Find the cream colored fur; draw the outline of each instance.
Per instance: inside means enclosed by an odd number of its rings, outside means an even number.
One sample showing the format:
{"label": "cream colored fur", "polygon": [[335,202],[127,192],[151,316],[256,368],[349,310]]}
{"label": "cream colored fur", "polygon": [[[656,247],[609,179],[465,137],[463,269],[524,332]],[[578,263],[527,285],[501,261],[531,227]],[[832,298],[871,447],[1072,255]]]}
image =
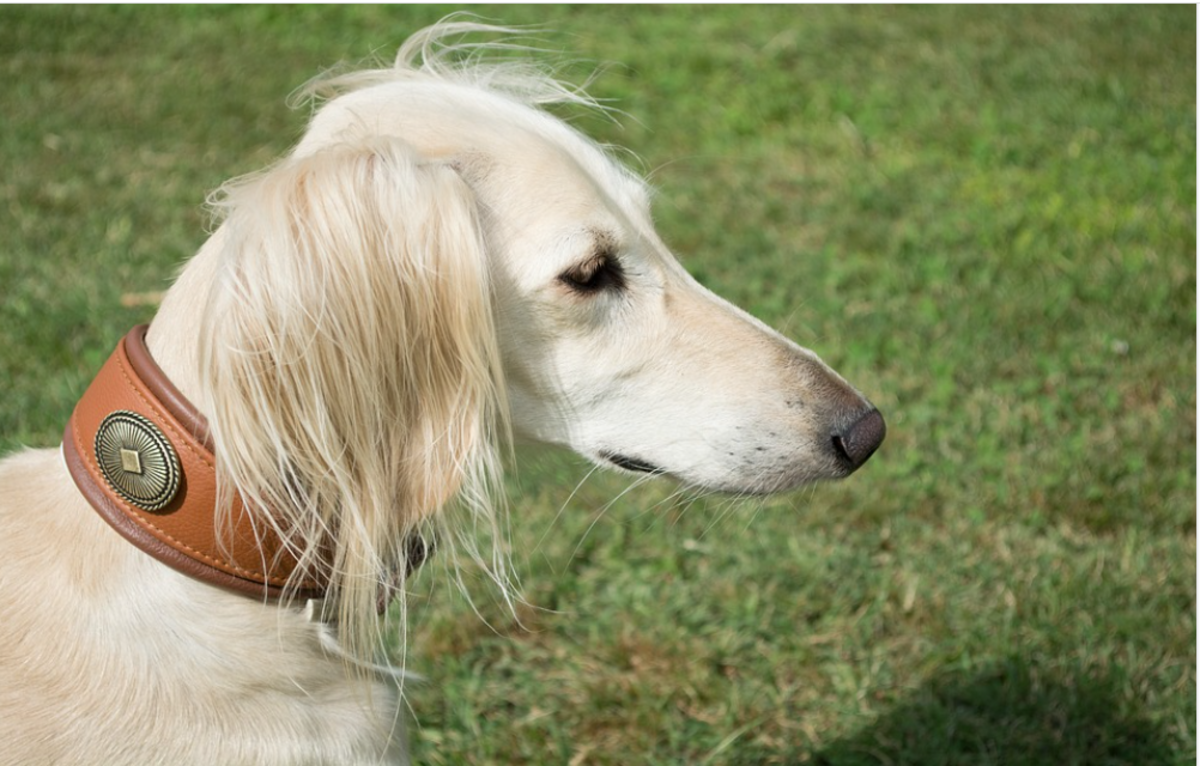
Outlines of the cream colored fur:
{"label": "cream colored fur", "polygon": [[772,492],[849,472],[829,451],[829,428],[870,405],[818,359],[701,287],[678,264],[652,228],[647,187],[594,143],[536,106],[589,99],[526,67],[490,65],[443,43],[447,35],[486,30],[470,23],[447,23],[415,35],[393,66],[320,81],[311,90],[327,98],[295,151],[271,169],[228,185],[215,198],[224,220],[169,291],[149,332],[150,349],[168,375],[211,420],[224,495],[239,494],[291,540],[335,539],[329,623],[309,619],[302,604],[265,604],[188,579],[129,546],[79,496],[56,450],[27,451],[0,463],[0,764],[403,764],[399,693],[389,681],[349,671],[344,656],[370,661],[379,641],[373,603],[381,576],[403,568],[405,539],[419,533],[452,550],[454,538],[506,589],[509,577],[503,551],[470,551],[478,527],[500,539],[496,485],[510,436],[562,445],[603,464],[667,474],[692,485],[737,493]]}

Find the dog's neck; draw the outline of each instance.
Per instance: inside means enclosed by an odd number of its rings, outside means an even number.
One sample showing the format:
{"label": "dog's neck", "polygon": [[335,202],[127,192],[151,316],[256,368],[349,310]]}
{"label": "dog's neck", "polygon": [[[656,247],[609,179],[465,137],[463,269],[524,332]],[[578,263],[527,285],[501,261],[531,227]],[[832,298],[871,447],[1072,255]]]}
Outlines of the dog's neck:
{"label": "dog's neck", "polygon": [[159,310],[153,320],[147,339],[149,351],[164,373],[185,398],[196,404],[203,412],[202,388],[197,365],[197,321],[203,314],[209,291],[215,282],[225,235],[225,227],[221,226],[210,238],[193,258],[188,261],[174,284],[164,297]]}
{"label": "dog's neck", "polygon": [[[297,563],[305,553],[280,536],[264,516],[245,507],[236,493],[224,498],[218,492],[215,458],[206,420],[161,370],[145,344],[146,326],[133,329],[120,343],[78,403],[64,433],[63,454],[74,481],[85,498],[116,531],[141,550],[193,578],[248,595],[266,598],[289,596],[321,599],[326,592],[320,572],[310,575],[300,572]],[[310,551],[320,563],[329,560],[321,551]]]}
{"label": "dog's neck", "polygon": [[[200,409],[202,388],[197,363],[197,318],[202,315],[209,288],[215,278],[224,235],[220,228],[186,265],[165,297],[148,331],[136,329],[125,338],[81,400],[64,437],[64,451],[79,489],[105,520],[134,545],[189,576],[253,596],[276,597],[283,593],[296,557],[287,555],[285,564],[267,562],[263,551],[277,552],[286,548],[261,521],[258,525],[236,497],[228,512],[232,532],[223,541],[216,533],[217,500],[215,466],[205,418]],[[180,459],[184,491],[160,510],[148,511],[120,496],[100,472],[93,442],[99,420],[120,407],[143,414],[169,440]],[[296,595],[322,598],[325,590],[313,580],[299,586]],[[186,410],[177,417],[161,404],[170,398],[181,400]],[[237,547],[237,540],[257,541],[253,548]],[[129,361],[131,351],[141,368]]]}
{"label": "dog's neck", "polygon": [[[293,578],[296,555],[261,519],[255,519],[235,496],[228,511],[226,537],[216,530],[218,519],[214,449],[208,434],[198,359],[196,319],[203,315],[210,287],[216,282],[226,232],[222,226],[187,264],[165,296],[150,328],[136,328],[122,342],[80,402],[64,436],[63,453],[84,496],[115,529],[141,549],[190,576],[252,596],[272,598],[284,595],[322,599],[326,591],[321,577]],[[160,434],[167,432],[180,459],[184,491],[160,510],[138,508],[119,495],[101,473],[96,454],[96,432],[104,418],[123,407],[150,419]],[[430,551],[429,543],[415,534],[408,542],[400,568],[382,573],[376,605],[381,614],[395,595],[402,580],[422,564]]]}

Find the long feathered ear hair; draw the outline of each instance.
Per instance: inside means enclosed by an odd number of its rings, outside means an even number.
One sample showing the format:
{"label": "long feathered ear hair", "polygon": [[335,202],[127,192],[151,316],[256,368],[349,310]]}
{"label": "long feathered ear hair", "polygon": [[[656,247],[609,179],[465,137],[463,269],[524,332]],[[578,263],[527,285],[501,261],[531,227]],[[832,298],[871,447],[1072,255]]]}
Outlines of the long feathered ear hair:
{"label": "long feathered ear hair", "polygon": [[384,579],[405,573],[406,546],[414,535],[429,535],[441,509],[457,498],[497,529],[492,497],[498,497],[499,453],[508,440],[504,387],[494,327],[484,244],[471,189],[447,163],[425,160],[399,138],[375,137],[289,159],[261,175],[224,187],[217,205],[225,212],[223,261],[206,307],[199,363],[216,452],[220,494],[226,504],[236,492],[258,520],[295,545],[301,564],[294,579],[314,574],[328,579],[342,650],[365,661],[379,640],[375,606]]}

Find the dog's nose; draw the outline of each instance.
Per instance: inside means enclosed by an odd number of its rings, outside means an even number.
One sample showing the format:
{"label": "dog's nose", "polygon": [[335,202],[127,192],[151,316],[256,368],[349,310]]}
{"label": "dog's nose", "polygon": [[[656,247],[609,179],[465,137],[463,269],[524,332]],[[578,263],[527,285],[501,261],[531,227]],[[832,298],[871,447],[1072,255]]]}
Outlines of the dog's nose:
{"label": "dog's nose", "polygon": [[857,418],[852,424],[832,436],[833,447],[836,453],[849,464],[852,471],[864,464],[878,448],[886,436],[886,424],[878,409],[871,409]]}

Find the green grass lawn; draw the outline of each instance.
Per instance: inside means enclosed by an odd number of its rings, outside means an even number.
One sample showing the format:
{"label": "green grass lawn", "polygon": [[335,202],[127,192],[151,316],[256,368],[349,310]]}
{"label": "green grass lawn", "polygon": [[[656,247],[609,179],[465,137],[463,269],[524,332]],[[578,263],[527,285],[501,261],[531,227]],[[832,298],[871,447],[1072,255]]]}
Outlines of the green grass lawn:
{"label": "green grass lawn", "polygon": [[[507,7],[482,10],[505,23],[545,25],[544,45],[582,63],[567,70],[582,80],[595,63],[616,62],[590,89],[628,114],[618,124],[582,116],[583,129],[636,152],[630,162],[653,177],[659,231],[700,280],[818,352],[884,410],[890,431],[882,450],[852,479],[757,503],[676,494],[676,487],[596,474],[575,457],[527,452],[513,473],[511,545],[529,606],[510,614],[482,581],[469,583],[477,613],[435,562],[415,582],[409,660],[429,681],[411,688],[413,754],[424,764],[1154,765],[1195,761],[1196,263],[1196,10],[1192,7]],[[449,12],[441,7],[1,7],[0,31],[0,451],[56,444],[74,401],[124,330],[153,316],[153,304],[123,305],[122,296],[161,290],[206,236],[205,194],[227,178],[263,167],[297,140],[307,115],[285,107],[287,94],[328,65],[392,53],[407,34]]]}

